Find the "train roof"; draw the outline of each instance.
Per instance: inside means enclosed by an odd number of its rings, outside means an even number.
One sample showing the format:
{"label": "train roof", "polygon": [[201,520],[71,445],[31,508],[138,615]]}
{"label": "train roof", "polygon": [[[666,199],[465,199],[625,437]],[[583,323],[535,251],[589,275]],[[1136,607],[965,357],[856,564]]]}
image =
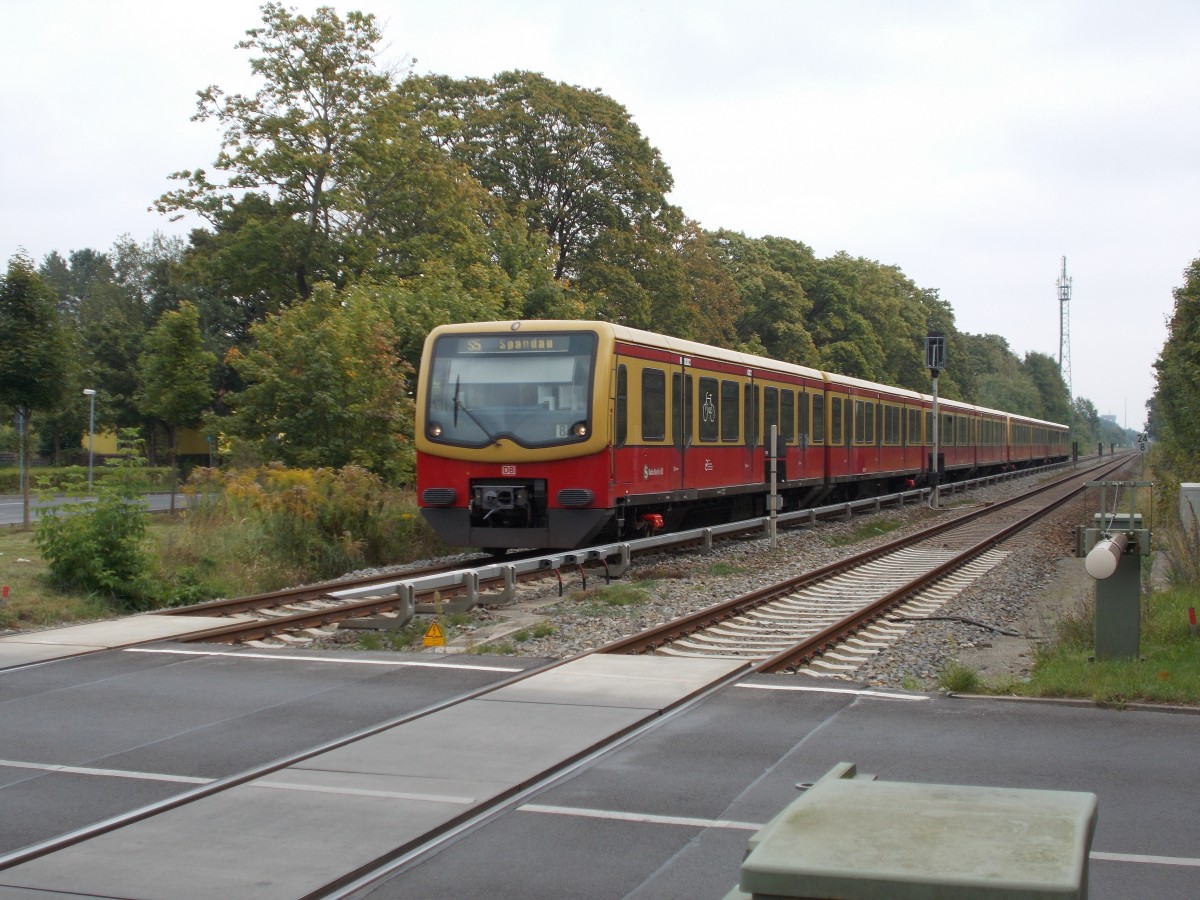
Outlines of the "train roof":
{"label": "train roof", "polygon": [[[931,403],[932,395],[844,375],[768,358],[600,320],[549,320],[527,319],[439,325],[434,332],[466,332],[479,329],[517,331],[525,327],[554,331],[587,328],[609,333],[616,340],[669,350],[683,356],[702,356],[749,368],[768,369],[836,384],[867,389],[884,389],[891,395]],[[1065,425],[940,397],[939,405],[953,410],[1005,416],[1030,424],[1063,429]]]}

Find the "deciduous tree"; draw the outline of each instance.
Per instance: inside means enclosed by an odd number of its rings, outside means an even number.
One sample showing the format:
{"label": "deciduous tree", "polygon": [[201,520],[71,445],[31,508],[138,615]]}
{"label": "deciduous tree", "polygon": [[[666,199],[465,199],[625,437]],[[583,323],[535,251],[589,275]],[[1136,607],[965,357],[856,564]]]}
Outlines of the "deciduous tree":
{"label": "deciduous tree", "polygon": [[[0,281],[0,405],[12,406],[23,419],[21,442],[23,456],[28,461],[28,439],[30,418],[34,412],[53,409],[64,393],[69,343],[57,311],[55,292],[36,272],[29,256],[19,253],[9,261],[6,274]],[[25,478],[23,494],[23,522],[29,524],[29,479]]]}
{"label": "deciduous tree", "polygon": [[[140,383],[139,404],[143,412],[162,421],[168,429],[173,467],[178,465],[178,434],[181,427],[196,425],[213,400],[212,373],[217,361],[215,355],[204,348],[199,326],[199,313],[192,304],[185,302],[175,311],[165,313],[146,337],[145,349],[140,358]],[[172,479],[171,511],[174,512],[175,483]]]}
{"label": "deciduous tree", "polygon": [[379,70],[374,59],[381,34],[372,15],[352,11],[341,19],[332,7],[322,6],[309,18],[273,2],[262,6],[263,26],[251,29],[237,47],[258,53],[250,61],[252,72],[263,80],[255,96],[228,95],[215,85],[200,91],[196,121],[214,120],[226,128],[216,168],[229,174],[225,185],[211,183],[204,169],[174,173],[186,185],[159,198],[155,207],[166,213],[189,209],[207,218],[215,226],[226,220],[242,191],[263,192],[284,214],[302,225],[293,260],[294,291],[305,298],[319,279],[337,279],[339,229],[344,225],[344,187],[359,177],[356,149],[367,116],[391,88],[391,73]]}
{"label": "deciduous tree", "polygon": [[397,337],[385,307],[369,288],[351,288],[339,294],[328,285],[318,285],[310,300],[266,318],[251,329],[253,343],[244,351],[230,350],[230,362],[246,383],[246,388],[234,398],[234,415],[223,422],[232,432],[254,446],[263,457],[302,467],[362,465],[398,483],[411,475],[412,457],[410,442],[414,404],[408,392],[410,369],[396,354]]}

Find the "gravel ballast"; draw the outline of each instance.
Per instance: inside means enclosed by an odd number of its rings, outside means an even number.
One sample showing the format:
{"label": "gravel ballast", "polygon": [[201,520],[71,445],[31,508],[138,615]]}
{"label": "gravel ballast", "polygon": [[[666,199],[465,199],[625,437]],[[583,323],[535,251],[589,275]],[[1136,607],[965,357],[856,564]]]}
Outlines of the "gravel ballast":
{"label": "gravel ballast", "polygon": [[[455,626],[448,652],[499,652],[543,658],[565,658],[837,560],[944,519],[957,516],[1030,489],[1036,480],[1025,478],[943,498],[943,508],[935,512],[922,503],[794,530],[780,530],[777,547],[773,551],[765,538],[719,542],[709,555],[694,551],[635,558],[632,568],[620,581],[630,588],[619,597],[596,590],[605,580],[590,573],[585,592],[576,573],[563,572],[566,586],[562,600],[556,578],[521,586],[512,605],[476,609],[470,622]],[[1093,595],[1093,582],[1083,573],[1082,560],[1074,559],[1074,526],[1084,521],[1083,500],[1075,499],[1003,545],[1007,558],[939,609],[937,616],[969,620],[916,622],[908,633],[846,677],[850,681],[864,685],[916,689],[936,689],[939,674],[955,661],[996,683],[1029,676],[1038,644],[1053,638],[1060,619],[1080,614]],[[874,523],[887,532],[855,541]],[[327,643],[343,645],[356,639],[343,632]],[[631,599],[628,605],[610,605],[610,600]]]}

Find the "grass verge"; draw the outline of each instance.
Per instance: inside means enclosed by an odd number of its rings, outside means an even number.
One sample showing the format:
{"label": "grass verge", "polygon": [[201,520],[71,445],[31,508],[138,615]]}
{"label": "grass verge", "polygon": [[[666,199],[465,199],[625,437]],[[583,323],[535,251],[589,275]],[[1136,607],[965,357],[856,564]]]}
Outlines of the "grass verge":
{"label": "grass verge", "polygon": [[1200,704],[1200,639],[1191,634],[1188,611],[1200,605],[1200,589],[1178,586],[1143,596],[1139,659],[1094,660],[1094,609],[1089,603],[1082,616],[1061,621],[1056,639],[1039,650],[1030,678],[1022,681],[1010,677],[987,679],[955,660],[943,668],[938,677],[939,688],[953,692],[1057,698],[1081,698],[1112,706],[1136,703]]}

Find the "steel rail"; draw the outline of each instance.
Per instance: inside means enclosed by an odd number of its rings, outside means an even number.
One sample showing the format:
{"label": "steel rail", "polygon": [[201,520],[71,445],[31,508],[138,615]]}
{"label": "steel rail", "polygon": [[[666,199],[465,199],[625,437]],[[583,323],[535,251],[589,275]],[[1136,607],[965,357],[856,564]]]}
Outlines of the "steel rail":
{"label": "steel rail", "polygon": [[[1007,499],[906,536],[898,538],[840,560],[717,604],[711,607],[607,644],[596,651],[608,653],[637,653],[648,652],[698,631],[715,626],[796,590],[808,586],[897,551],[953,530],[1054,489],[1104,468],[1110,464],[1101,464],[1036,487],[1016,497]],[[1128,460],[1123,457],[1118,466]]]}
{"label": "steel rail", "polygon": [[[788,648],[754,665],[754,671],[767,673],[796,670],[799,665],[810,663],[814,657],[825,653],[901,604],[911,595],[941,580],[1000,543],[1076,497],[1086,489],[1086,484],[1079,484],[1059,497],[990,535],[948,560],[852,614]],[[1126,458],[1106,470],[1105,475],[1128,463]],[[1072,479],[1065,479],[1054,486],[1059,486]],[[1020,499],[1029,499],[1033,492]]]}

